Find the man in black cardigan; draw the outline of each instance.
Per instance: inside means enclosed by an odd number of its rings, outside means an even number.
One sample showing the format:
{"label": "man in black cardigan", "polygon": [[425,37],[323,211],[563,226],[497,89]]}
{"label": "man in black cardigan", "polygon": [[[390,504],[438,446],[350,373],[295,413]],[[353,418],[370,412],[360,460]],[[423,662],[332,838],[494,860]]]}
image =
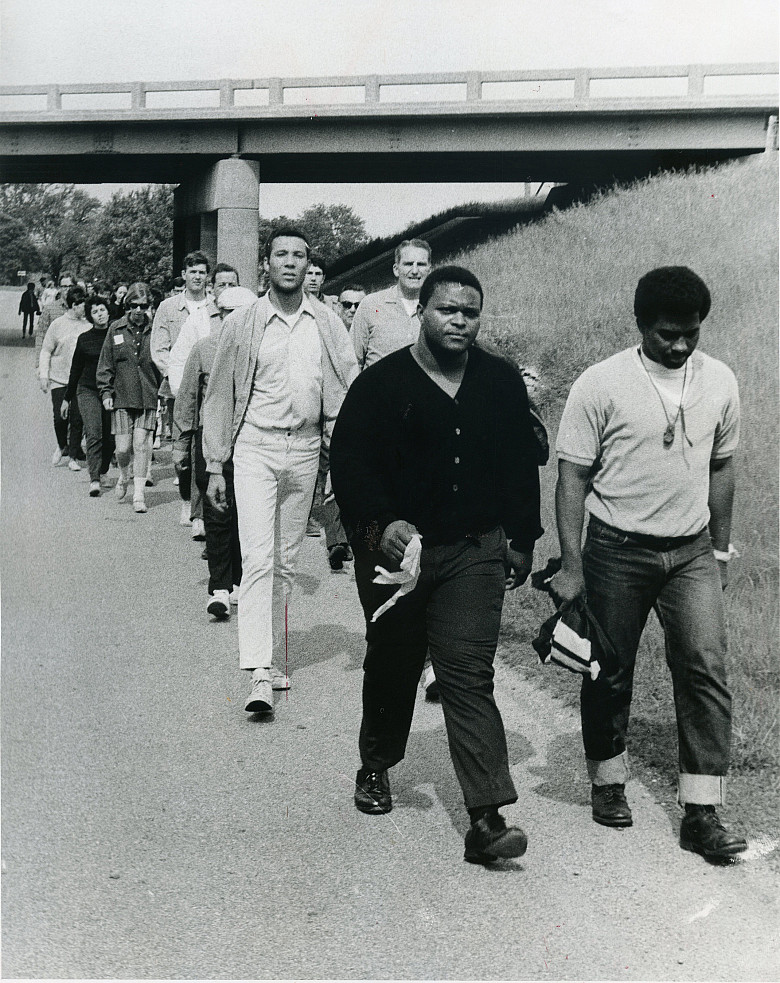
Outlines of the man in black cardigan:
{"label": "man in black cardigan", "polygon": [[[420,336],[415,344],[392,353],[364,371],[351,386],[335,426],[330,459],[333,489],[355,553],[356,581],[367,624],[362,721],[359,743],[362,764],[356,779],[355,805],[365,813],[386,813],[393,807],[386,770],[404,758],[421,668],[428,650],[437,677],[453,763],[472,823],[466,838],[465,860],[480,863],[524,854],[527,840],[521,829],[508,827],[498,808],[518,800],[510,774],[504,726],[493,696],[493,670],[504,592],[525,582],[531,570],[534,542],[541,534],[535,439],[524,385],[518,372],[501,358],[475,346],[484,292],[473,272],[451,265],[436,270],[427,277],[419,298]],[[373,622],[374,613],[396,592],[398,585],[374,584],[376,565],[396,572],[406,553],[408,565],[421,536],[419,579]]]}

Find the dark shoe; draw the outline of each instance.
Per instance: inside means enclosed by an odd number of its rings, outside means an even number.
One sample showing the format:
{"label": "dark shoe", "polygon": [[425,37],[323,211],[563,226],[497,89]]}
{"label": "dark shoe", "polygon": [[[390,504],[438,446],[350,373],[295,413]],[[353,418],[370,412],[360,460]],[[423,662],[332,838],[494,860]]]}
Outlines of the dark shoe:
{"label": "dark shoe", "polygon": [[208,560],[208,552],[207,548],[204,548],[201,554],[201,559],[206,560]]}
{"label": "dark shoe", "polygon": [[593,785],[591,798],[593,820],[602,825],[612,827],[629,827],[633,825],[632,815],[625,796],[625,784],[609,784],[607,785]]}
{"label": "dark shoe", "polygon": [[464,858],[467,862],[478,864],[487,864],[499,859],[505,859],[519,857],[525,854],[527,847],[527,839],[525,834],[520,828],[507,826],[503,816],[496,812],[487,814],[473,823],[466,835]]}
{"label": "dark shoe", "polygon": [[342,570],[344,561],[348,558],[348,549],[346,545],[342,544],[337,544],[329,548],[328,553],[328,557],[330,568],[334,571]]}
{"label": "dark shoe", "polygon": [[687,809],[681,823],[680,836],[680,846],[684,849],[712,859],[728,859],[747,850],[747,843],[743,837],[728,832],[721,823],[714,807],[704,805]]}
{"label": "dark shoe", "polygon": [[429,665],[425,673],[423,679],[423,687],[425,691],[426,700],[434,702],[438,701],[440,695],[439,688],[439,684],[436,678],[432,665]]}
{"label": "dark shoe", "polygon": [[357,773],[355,782],[356,788],[354,797],[355,805],[359,811],[370,814],[382,814],[390,812],[392,808],[392,802],[387,771],[372,771],[362,766]]}

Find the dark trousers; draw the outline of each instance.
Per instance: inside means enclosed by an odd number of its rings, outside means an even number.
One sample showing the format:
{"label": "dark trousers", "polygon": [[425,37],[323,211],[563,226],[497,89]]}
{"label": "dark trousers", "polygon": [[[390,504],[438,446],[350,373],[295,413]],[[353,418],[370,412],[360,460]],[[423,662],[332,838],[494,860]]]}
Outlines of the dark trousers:
{"label": "dark trousers", "polygon": [[655,608],[665,634],[666,660],[672,676],[678,733],[680,774],[723,777],[728,769],[731,728],[731,699],[726,676],[726,635],[720,578],[708,531],[684,543],[658,543],[655,549],[635,543],[625,534],[591,518],[584,554],[584,570],[589,608],[616,648],[617,665],[608,665],[595,644],[603,669],[596,681],[584,678],[581,695],[582,730],[586,755],[593,762],[603,762],[622,754],[625,749],[637,648],[650,611]]}
{"label": "dark trousers", "polygon": [[86,434],[86,456],[91,481],[95,481],[108,472],[114,451],[115,443],[111,430],[111,413],[103,408],[99,395],[95,390],[79,389],[77,393],[77,400]]}
{"label": "dark trousers", "polygon": [[389,568],[391,563],[381,552],[369,552],[359,542],[354,543],[356,581],[367,624],[363,690],[363,716],[358,744],[363,765],[373,770],[385,770],[404,758],[420,675],[428,650],[436,674],[452,760],[468,808],[507,804],[518,799],[510,774],[504,725],[493,696],[494,662],[504,597],[506,538],[499,527],[490,533],[451,544],[423,549],[420,576],[417,587],[371,624],[372,613],[394,593],[397,587],[372,584],[376,564]]}
{"label": "dark trousers", "polygon": [[68,420],[63,420],[61,416],[61,408],[66,392],[66,387],[62,386],[58,386],[50,388],[53,412],[53,419],[55,434],[60,451],[64,453],[68,453]]}
{"label": "dark trousers", "polygon": [[35,312],[31,311],[25,311],[22,313],[23,319],[23,326],[22,330],[24,338],[29,323],[29,334],[32,338],[34,331]]}
{"label": "dark trousers", "polygon": [[206,496],[209,478],[202,450],[202,430],[198,429],[193,440],[195,455],[195,482],[202,495],[209,575],[208,593],[212,594],[217,590],[232,591],[233,586],[241,584],[242,568],[237,513],[234,491],[232,458],[223,465],[228,507],[225,512],[220,512],[211,505]]}
{"label": "dark trousers", "polygon": [[321,506],[319,510],[319,516],[325,529],[326,545],[328,549],[336,545],[347,544],[347,536],[342,524],[340,511],[334,497],[330,497]]}

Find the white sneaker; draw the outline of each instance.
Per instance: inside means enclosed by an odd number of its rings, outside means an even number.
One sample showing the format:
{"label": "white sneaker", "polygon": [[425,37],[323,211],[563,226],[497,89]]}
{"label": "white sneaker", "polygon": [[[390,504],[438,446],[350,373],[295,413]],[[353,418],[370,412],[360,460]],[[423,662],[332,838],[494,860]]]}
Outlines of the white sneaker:
{"label": "white sneaker", "polygon": [[212,596],[210,596],[207,606],[207,612],[218,620],[227,620],[230,616],[230,593],[226,590],[215,590]]}
{"label": "white sneaker", "polygon": [[101,492],[101,485],[99,480],[95,480],[90,482],[89,489],[89,497],[99,497]]}
{"label": "white sneaker", "polygon": [[51,459],[51,463],[54,467],[58,466],[63,463],[63,457],[66,461],[68,456],[64,455],[63,451],[58,448],[53,454]]}
{"label": "white sneaker", "polygon": [[234,585],[233,589],[229,596],[230,604],[235,607],[237,607],[239,602],[239,594],[240,588],[238,585]]}
{"label": "white sneaker", "polygon": [[76,472],[80,472],[82,469],[80,465],[76,460],[71,458],[68,463],[68,467],[70,471]]}
{"label": "white sneaker", "polygon": [[203,520],[198,518],[192,519],[192,529],[191,536],[193,540],[200,541],[204,541],[206,537],[205,532],[205,526]]}
{"label": "white sneaker", "polygon": [[146,513],[148,509],[144,498],[140,496],[133,498],[133,508],[136,513]]}
{"label": "white sneaker", "polygon": [[251,713],[267,713],[273,711],[273,693],[270,680],[266,679],[253,679],[251,692],[245,704],[245,711]]}
{"label": "white sneaker", "polygon": [[290,689],[290,680],[286,673],[272,666],[270,671],[271,673],[271,685],[273,690],[280,691],[285,691]]}
{"label": "white sneaker", "polygon": [[180,515],[180,525],[185,526],[190,525],[191,521],[190,515],[191,507],[189,501],[183,501],[182,503]]}

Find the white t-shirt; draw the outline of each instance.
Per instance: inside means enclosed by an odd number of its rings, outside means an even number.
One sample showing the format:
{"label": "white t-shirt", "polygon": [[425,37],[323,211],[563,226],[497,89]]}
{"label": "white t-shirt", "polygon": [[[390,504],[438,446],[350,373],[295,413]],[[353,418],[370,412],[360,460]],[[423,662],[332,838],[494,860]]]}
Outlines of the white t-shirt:
{"label": "white t-shirt", "polygon": [[[696,350],[687,362],[687,380],[671,446],[664,445],[664,433],[677,412],[673,394],[682,392],[682,371],[667,370],[644,357],[644,365],[633,347],[587,369],[573,384],[561,421],[556,446],[559,458],[593,468],[586,501],[588,511],[604,522],[625,531],[661,537],[695,535],[708,525],[709,468],[711,459],[731,458],[738,444],[740,416],[738,388],[734,374],[724,363]],[[663,404],[644,367],[648,366],[665,400]]]}

